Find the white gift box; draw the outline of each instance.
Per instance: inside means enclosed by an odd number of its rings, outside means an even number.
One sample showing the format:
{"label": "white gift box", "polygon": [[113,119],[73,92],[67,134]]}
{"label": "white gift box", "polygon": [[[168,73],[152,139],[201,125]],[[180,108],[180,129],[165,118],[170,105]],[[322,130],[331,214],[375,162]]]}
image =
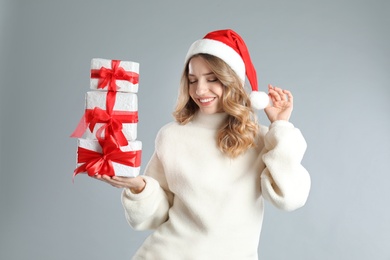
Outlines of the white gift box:
{"label": "white gift box", "polygon": [[[138,176],[140,172],[140,165],[134,166],[134,167],[122,164],[115,162],[111,162],[115,173],[115,176],[134,177]],[[78,138],[78,147],[84,148],[95,152],[102,153],[102,148],[97,140],[93,140]],[[135,141],[129,141],[129,144],[126,146],[121,146],[120,149],[121,151],[126,152],[135,151],[133,152],[139,151],[138,156],[137,154],[139,163],[141,160],[142,142],[137,140]],[[82,165],[85,163],[77,163],[77,167]],[[103,173],[95,173],[98,174],[105,174]]]}
{"label": "white gift box", "polygon": [[[139,63],[130,61],[119,61],[119,66],[117,67],[123,69],[130,74],[137,73],[137,80],[134,82],[118,78],[116,80],[117,90],[115,91],[138,93],[138,81],[139,67]],[[104,68],[112,70],[112,62],[113,60],[97,58],[93,58],[91,61],[91,70],[90,89],[98,89],[98,84],[101,79],[92,77],[92,71],[96,71]],[[108,90],[108,84],[104,84],[100,89],[104,90]]]}
{"label": "white gift box", "polygon": [[[116,92],[115,103],[113,107],[113,112],[138,112],[138,99],[136,94],[132,93]],[[96,107],[106,110],[106,105],[107,91],[88,91],[85,96],[85,108],[88,110],[92,110]],[[134,141],[137,137],[137,123],[122,123],[122,132],[127,140]],[[96,135],[99,128],[104,126],[106,123],[96,123],[92,133],[89,128],[86,129],[84,137],[87,139],[97,140]],[[102,133],[104,136],[104,129]]]}

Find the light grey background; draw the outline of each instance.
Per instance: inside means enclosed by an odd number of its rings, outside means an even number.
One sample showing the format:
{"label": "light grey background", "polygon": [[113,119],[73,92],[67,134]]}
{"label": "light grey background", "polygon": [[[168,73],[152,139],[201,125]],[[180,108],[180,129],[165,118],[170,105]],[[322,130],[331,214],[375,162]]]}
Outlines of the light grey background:
{"label": "light grey background", "polygon": [[[295,110],[291,120],[304,134],[309,145],[303,163],[312,175],[312,189],[306,207],[290,213],[277,210],[267,203],[259,254],[261,259],[356,259],[390,259],[390,221],[389,188],[390,134],[389,100],[390,66],[389,1],[385,0],[311,0],[235,1],[230,0],[168,1],[24,1],[0,0],[1,164],[0,193],[0,259],[129,259],[149,233],[133,231],[126,223],[120,201],[120,190],[83,176],[77,176],[73,185],[72,176],[75,165],[76,140],[68,138],[83,113],[85,92],[89,90],[89,61],[95,57],[136,61],[140,63],[139,113],[138,137],[143,143],[143,168],[152,154],[155,135],[162,125],[172,120],[171,113],[175,103],[184,56],[190,44],[212,30],[231,27],[241,34],[246,41],[258,72],[260,87],[265,90],[268,83],[291,89],[295,98]],[[268,124],[262,112],[258,114],[263,124]]]}

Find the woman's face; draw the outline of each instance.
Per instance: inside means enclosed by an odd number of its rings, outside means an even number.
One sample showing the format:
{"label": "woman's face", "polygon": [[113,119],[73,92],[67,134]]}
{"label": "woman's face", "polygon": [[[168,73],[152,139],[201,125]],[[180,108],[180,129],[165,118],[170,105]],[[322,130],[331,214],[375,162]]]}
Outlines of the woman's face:
{"label": "woman's face", "polygon": [[217,78],[208,65],[202,57],[197,56],[191,59],[189,63],[189,71],[188,75],[189,83],[189,93],[192,99],[199,107],[201,113],[208,114],[212,114],[220,112],[223,112],[222,105],[222,95],[224,90],[224,86],[222,84]]}

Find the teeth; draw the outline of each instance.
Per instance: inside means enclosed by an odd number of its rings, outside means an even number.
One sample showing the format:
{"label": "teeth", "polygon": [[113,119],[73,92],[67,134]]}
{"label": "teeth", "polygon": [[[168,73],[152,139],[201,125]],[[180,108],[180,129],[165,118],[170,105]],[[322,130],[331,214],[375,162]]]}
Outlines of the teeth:
{"label": "teeth", "polygon": [[203,103],[209,102],[213,100],[215,98],[208,98],[206,99],[200,99],[200,102]]}

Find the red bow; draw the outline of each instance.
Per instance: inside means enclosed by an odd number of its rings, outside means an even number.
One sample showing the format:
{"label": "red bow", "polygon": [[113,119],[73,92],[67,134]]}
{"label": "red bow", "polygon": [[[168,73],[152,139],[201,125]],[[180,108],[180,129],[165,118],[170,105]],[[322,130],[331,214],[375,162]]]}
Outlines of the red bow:
{"label": "red bow", "polygon": [[74,177],[78,174],[83,172],[87,172],[89,176],[94,176],[97,174],[112,176],[115,176],[115,172],[112,163],[113,162],[125,165],[132,167],[140,167],[141,161],[141,150],[131,151],[125,152],[121,151],[117,144],[113,138],[110,138],[106,140],[100,140],[99,143],[103,149],[102,153],[86,149],[87,148],[78,147],[78,156],[77,163],[84,163],[74,170]]}
{"label": "red bow", "polygon": [[130,82],[134,84],[137,84],[139,79],[139,75],[137,73],[129,71],[125,71],[122,67],[119,67],[120,61],[121,60],[113,60],[111,61],[112,69],[102,67],[99,69],[91,69],[91,78],[97,78],[99,79],[98,84],[98,89],[102,89],[108,85],[108,90],[114,91],[118,91],[117,90],[116,80],[125,80]]}
{"label": "red bow", "polygon": [[[116,92],[108,91],[106,98],[106,110],[96,107],[93,109],[86,109],[84,114],[79,123],[74,131],[71,135],[71,137],[81,137],[89,126],[89,128],[92,133],[96,123],[107,123],[99,129],[96,134],[96,138],[98,139],[108,138],[109,135],[113,135],[116,140],[118,141],[121,146],[127,145],[128,142],[122,131],[123,123],[138,123],[138,111],[113,111],[113,107],[115,102],[116,96]],[[102,131],[105,130],[105,137],[102,137]]]}
{"label": "red bow", "polygon": [[[96,123],[106,123],[96,131],[96,135],[97,139],[107,139],[111,134],[114,138],[120,144],[118,145],[124,146],[128,144],[128,142],[125,136],[122,131],[123,123],[134,123],[138,122],[138,112],[117,111],[113,111],[111,115],[104,110],[97,107],[95,107],[91,112],[87,112],[87,122],[90,122],[89,128],[92,133]],[[104,129],[104,138],[102,133]]]}
{"label": "red bow", "polygon": [[[71,135],[71,137],[81,138],[87,128],[89,128],[92,133],[96,123],[106,123],[104,126],[100,127],[96,133],[97,140],[105,138],[107,139],[109,135],[112,135],[118,142],[121,146],[127,145],[128,142],[122,131],[123,123],[138,123],[138,114],[135,110],[134,112],[128,111],[115,111],[110,115],[104,110],[97,107],[93,109],[87,109],[84,114],[75,130]],[[102,131],[105,130],[105,137],[102,136]]]}

